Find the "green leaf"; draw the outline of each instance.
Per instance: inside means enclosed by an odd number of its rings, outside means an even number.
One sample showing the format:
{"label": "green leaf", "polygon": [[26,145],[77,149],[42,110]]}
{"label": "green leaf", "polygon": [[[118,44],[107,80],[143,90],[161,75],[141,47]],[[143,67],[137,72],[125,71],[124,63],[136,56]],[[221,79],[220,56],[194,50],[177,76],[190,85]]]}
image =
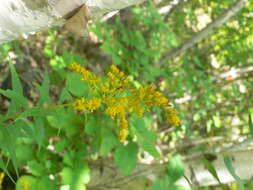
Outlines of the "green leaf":
{"label": "green leaf", "polygon": [[170,183],[172,184],[174,183],[181,178],[184,174],[184,168],[181,158],[181,156],[179,155],[172,157],[169,162],[167,166],[166,172]]}
{"label": "green leaf", "polygon": [[35,138],[37,143],[38,143],[39,147],[39,150],[41,146],[42,146],[45,135],[45,128],[44,123],[42,117],[38,116],[37,116],[35,117],[34,118],[35,129],[34,127],[35,134]]}
{"label": "green leaf", "polygon": [[161,179],[157,179],[153,185],[151,189],[152,190],[168,190],[168,188],[170,185],[168,180],[166,179],[168,178],[163,178]]}
{"label": "green leaf", "polygon": [[20,144],[16,146],[16,155],[19,162],[26,162],[32,160],[35,156],[35,151],[33,147],[33,145],[32,147],[29,143],[29,145]]}
{"label": "green leaf", "polygon": [[15,125],[20,129],[24,137],[26,137],[32,139],[36,141],[35,136],[35,127],[33,123],[26,120],[18,120]]}
{"label": "green leaf", "polygon": [[[21,94],[15,91],[11,90],[4,90],[0,89],[0,94],[1,94],[11,99],[11,105],[10,105],[8,110],[9,112],[7,113],[11,113],[18,112],[20,108],[27,108],[27,101],[25,97]],[[12,106],[12,111],[10,108],[10,106]],[[9,111],[10,109],[11,111]]]}
{"label": "green leaf", "polygon": [[48,176],[42,176],[42,177],[37,179],[37,185],[36,183],[37,189],[35,190],[57,190],[56,186],[52,180],[50,180]]}
{"label": "green leaf", "polygon": [[43,176],[45,175],[45,171],[44,164],[42,163],[37,162],[39,161],[33,160],[32,161],[28,161],[27,166],[28,164],[29,169],[33,175],[38,176]]}
{"label": "green leaf", "polygon": [[89,116],[85,126],[85,130],[86,134],[96,136],[99,132],[100,134],[100,127],[101,127],[99,123],[95,117],[93,116]]}
{"label": "green leaf", "polygon": [[251,136],[253,137],[253,126],[251,114],[249,114],[249,118],[248,123],[250,131]]}
{"label": "green leaf", "polygon": [[0,128],[1,136],[1,140],[0,145],[1,149],[8,153],[8,157],[10,158],[12,162],[17,175],[18,175],[18,163],[19,165],[16,155],[16,144],[17,138],[21,136],[21,130],[17,127],[19,126],[13,125],[4,125],[4,126]]}
{"label": "green leaf", "polygon": [[35,83],[35,86],[39,89],[40,93],[40,96],[38,104],[41,105],[45,104],[45,103],[49,104],[51,103],[51,99],[49,93],[49,84],[50,86],[49,76],[48,72],[45,72],[44,78],[43,82],[41,86],[39,84]]}
{"label": "green leaf", "polygon": [[36,107],[38,106],[30,108],[29,108],[20,114],[15,120],[15,122],[16,122],[21,119],[32,116],[40,115],[42,114],[40,113],[44,111],[40,108],[42,107]]}
{"label": "green leaf", "polygon": [[80,117],[74,113],[74,111],[70,109],[67,110],[63,109],[57,109],[54,114],[46,116],[47,120],[52,127],[58,129],[64,130],[66,133],[68,137],[72,136],[80,132],[80,128],[82,125],[82,121]]}
{"label": "green leaf", "polygon": [[66,101],[70,102],[72,100],[72,96],[71,95],[68,91],[67,88],[63,88],[61,92],[60,97],[58,103],[59,104],[64,103],[62,102]]}
{"label": "green leaf", "polygon": [[109,133],[109,130],[106,134],[105,132],[104,135],[103,134],[100,148],[100,155],[103,156],[107,155],[110,152],[112,148],[116,146],[117,142],[117,140],[115,136],[113,135],[111,131]]}
{"label": "green leaf", "polygon": [[232,158],[229,156],[225,156],[224,158],[224,162],[229,172],[233,177],[236,181],[238,185],[240,190],[244,190],[245,188],[244,189],[244,184],[242,180],[240,178],[236,173],[232,163]]}
{"label": "green leaf", "polygon": [[134,133],[137,137],[137,141],[140,146],[145,150],[155,157],[159,157],[160,155],[158,151],[156,150],[155,146],[156,136],[155,132],[147,129],[147,127],[148,123],[142,118],[134,117],[136,118],[132,118],[131,123],[133,127],[132,128],[132,129]]}
{"label": "green leaf", "polygon": [[7,116],[8,115],[10,115],[20,111],[20,108],[26,108],[28,104],[27,103],[26,99],[23,95],[23,89],[17,73],[16,72],[15,68],[14,68],[13,64],[9,64],[10,69],[11,73],[12,81],[12,90],[4,90],[0,89],[0,94],[1,94],[11,99],[11,102],[8,108]]}
{"label": "green leaf", "polygon": [[137,159],[138,147],[135,143],[131,142],[129,142],[127,146],[124,146],[121,144],[118,146],[114,154],[114,158],[116,165],[118,165],[121,170],[125,175],[129,175],[135,167],[137,162]]}
{"label": "green leaf", "polygon": [[85,82],[81,81],[81,76],[75,73],[69,73],[67,76],[66,87],[72,94],[78,97],[85,96],[89,95],[88,94],[88,89],[89,89],[87,84]]}
{"label": "green leaf", "polygon": [[21,82],[19,78],[17,73],[13,64],[9,64],[10,69],[11,73],[12,81],[12,87],[13,91],[14,91],[20,95],[21,96],[23,96],[23,88],[21,84]]}
{"label": "green leaf", "polygon": [[205,159],[203,161],[204,165],[206,168],[218,182],[220,185],[221,183],[221,181],[220,181],[217,173],[215,168],[211,162],[209,160]]}
{"label": "green leaf", "polygon": [[64,167],[61,173],[62,179],[62,184],[65,185],[69,185],[70,189],[68,190],[86,190],[86,184],[89,182],[90,178],[90,171],[87,165],[87,164],[82,161],[77,161],[79,162],[76,162],[74,167],[73,168],[69,167]]}

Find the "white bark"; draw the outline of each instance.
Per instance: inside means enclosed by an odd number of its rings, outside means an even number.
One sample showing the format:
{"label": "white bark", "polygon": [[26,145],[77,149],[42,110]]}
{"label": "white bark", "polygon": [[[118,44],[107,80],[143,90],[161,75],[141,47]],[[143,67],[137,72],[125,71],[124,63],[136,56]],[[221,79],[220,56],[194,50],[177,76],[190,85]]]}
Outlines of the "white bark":
{"label": "white bark", "polygon": [[69,13],[84,4],[89,8],[91,13],[95,16],[112,10],[125,8],[125,7],[145,1],[143,0],[1,0],[0,9],[0,44],[10,41],[22,35],[27,34],[45,29],[54,25],[60,25],[64,23],[63,16]]}

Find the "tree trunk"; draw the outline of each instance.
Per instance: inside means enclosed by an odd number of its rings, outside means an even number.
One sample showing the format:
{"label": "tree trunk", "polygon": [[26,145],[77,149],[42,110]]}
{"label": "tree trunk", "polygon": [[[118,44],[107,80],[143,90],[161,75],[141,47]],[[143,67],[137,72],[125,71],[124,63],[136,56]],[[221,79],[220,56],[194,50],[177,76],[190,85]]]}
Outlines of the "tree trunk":
{"label": "tree trunk", "polygon": [[21,36],[26,36],[30,34],[47,28],[56,25],[60,25],[64,24],[67,14],[70,18],[75,14],[75,10],[76,10],[83,5],[87,6],[92,15],[96,16],[112,10],[125,8],[125,7],[145,1],[143,0],[2,0],[0,6],[0,44],[10,41]]}

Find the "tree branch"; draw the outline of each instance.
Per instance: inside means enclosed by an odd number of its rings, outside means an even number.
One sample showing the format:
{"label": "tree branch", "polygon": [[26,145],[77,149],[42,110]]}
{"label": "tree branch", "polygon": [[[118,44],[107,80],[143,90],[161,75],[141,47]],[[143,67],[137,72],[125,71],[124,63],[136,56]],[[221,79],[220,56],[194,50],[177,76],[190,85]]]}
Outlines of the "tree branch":
{"label": "tree branch", "polygon": [[238,13],[241,9],[247,5],[248,1],[249,0],[237,0],[228,10],[216,18],[213,22],[208,25],[203,29],[195,35],[180,46],[177,48],[164,54],[161,60],[161,64],[163,64],[170,59],[171,59],[177,56],[193,46],[197,43],[204,39],[206,37],[216,28],[218,28],[225,23],[232,17]]}

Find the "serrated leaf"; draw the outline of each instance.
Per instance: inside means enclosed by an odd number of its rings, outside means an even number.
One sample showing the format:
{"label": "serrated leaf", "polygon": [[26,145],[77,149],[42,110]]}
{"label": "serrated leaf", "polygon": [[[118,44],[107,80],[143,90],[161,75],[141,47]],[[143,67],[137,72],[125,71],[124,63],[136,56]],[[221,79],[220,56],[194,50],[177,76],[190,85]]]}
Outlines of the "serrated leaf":
{"label": "serrated leaf", "polygon": [[138,146],[134,143],[133,142],[129,142],[127,146],[124,146],[120,144],[117,148],[114,154],[114,158],[116,165],[118,165],[121,170],[125,175],[129,175],[135,167],[137,162],[137,160]]}
{"label": "serrated leaf", "polygon": [[48,115],[46,118],[49,123],[52,127],[57,129],[61,129],[65,131],[68,137],[69,137],[76,134],[80,131],[80,126],[82,125],[82,121],[80,117],[74,113],[74,111],[70,109],[65,111],[65,109],[57,109],[53,115]]}
{"label": "serrated leaf", "polygon": [[225,156],[224,158],[224,162],[229,172],[233,177],[236,181],[238,185],[240,190],[244,190],[245,188],[244,189],[244,184],[243,182],[238,175],[237,175],[233,166],[232,159],[230,156]]}

